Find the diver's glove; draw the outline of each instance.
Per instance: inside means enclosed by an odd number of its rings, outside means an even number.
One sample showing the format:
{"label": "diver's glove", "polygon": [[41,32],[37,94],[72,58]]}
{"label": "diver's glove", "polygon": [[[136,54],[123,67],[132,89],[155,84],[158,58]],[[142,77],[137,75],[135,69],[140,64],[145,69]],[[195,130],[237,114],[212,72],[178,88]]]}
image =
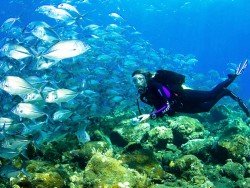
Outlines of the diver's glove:
{"label": "diver's glove", "polygon": [[145,121],[150,118],[150,114],[143,114],[139,116],[138,115],[139,122],[141,122]]}
{"label": "diver's glove", "polygon": [[142,122],[147,120],[148,118],[149,120],[150,114],[143,114],[137,117],[135,117],[131,119],[132,123],[132,124],[136,125]]}
{"label": "diver's glove", "polygon": [[241,75],[246,68],[248,64],[248,60],[245,60],[243,64],[240,63],[235,71],[235,73],[237,76]]}
{"label": "diver's glove", "polygon": [[238,76],[241,75],[246,68],[248,64],[248,60],[243,61],[245,62],[239,64],[237,68],[235,69],[235,73],[233,74],[228,74],[228,78],[233,79],[234,79]]}

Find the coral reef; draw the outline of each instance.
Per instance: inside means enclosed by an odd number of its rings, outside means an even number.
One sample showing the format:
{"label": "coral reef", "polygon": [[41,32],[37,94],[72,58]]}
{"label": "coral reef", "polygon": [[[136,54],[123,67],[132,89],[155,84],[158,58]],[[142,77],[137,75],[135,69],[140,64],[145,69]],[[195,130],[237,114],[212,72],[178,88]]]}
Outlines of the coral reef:
{"label": "coral reef", "polygon": [[[84,144],[78,144],[76,137],[73,135],[64,135],[48,143],[44,143],[41,148],[35,148],[34,143],[32,146],[32,151],[29,149],[31,160],[27,161],[23,156],[18,156],[13,159],[11,165],[16,169],[2,169],[1,174],[4,175],[0,181],[2,187],[26,188],[36,187],[40,188],[51,187],[63,188],[68,187],[72,188],[91,187],[110,187],[114,188],[143,187],[155,188],[168,187],[212,188],[219,187],[235,187],[242,188],[249,187],[250,177],[250,145],[249,141],[250,129],[246,121],[239,117],[237,112],[231,114],[227,107],[222,106],[216,108],[210,113],[201,114],[190,117],[186,116],[171,117],[166,117],[142,123],[136,123],[131,120],[130,115],[123,112],[116,113],[113,117],[109,116],[104,116],[100,118],[92,118],[91,134],[90,132],[91,141]],[[1,165],[3,166],[8,162],[1,159]],[[9,181],[5,180],[10,177]]]}
{"label": "coral reef", "polygon": [[150,150],[140,149],[142,150],[136,150],[133,152],[131,152],[124,154],[120,157],[122,161],[130,167],[130,168],[135,169],[139,172],[145,174],[153,181],[162,181],[160,180],[164,178],[165,173],[162,167],[160,162],[157,159],[153,152]]}
{"label": "coral reef", "polygon": [[121,187],[121,184],[128,184],[130,188],[131,187],[139,187],[143,188],[148,186],[148,180],[146,175],[142,175],[140,174],[135,170],[126,167],[122,165],[122,161],[120,161],[112,157],[112,153],[113,152],[109,151],[103,154],[99,152],[95,153],[88,163],[84,172],[84,176],[83,177],[84,181],[83,186],[86,187]]}
{"label": "coral reef", "polygon": [[189,140],[194,139],[199,139],[204,138],[205,135],[204,126],[196,119],[184,116],[180,116],[172,120],[168,120],[170,121],[170,125],[168,126],[172,127],[174,136],[174,143],[178,146],[179,146],[184,143],[185,143]]}
{"label": "coral reef", "polygon": [[148,132],[149,137],[148,140],[152,145],[158,149],[164,149],[166,148],[166,144],[174,142],[173,141],[173,136],[172,129],[164,127],[165,126],[159,126],[152,129]]}
{"label": "coral reef", "polygon": [[249,138],[246,137],[241,135],[235,134],[237,135],[234,135],[230,138],[224,138],[218,141],[218,150],[222,150],[220,151],[225,155],[224,157],[233,159],[233,160],[241,162],[243,157],[248,158],[249,158],[250,154],[250,147]]}

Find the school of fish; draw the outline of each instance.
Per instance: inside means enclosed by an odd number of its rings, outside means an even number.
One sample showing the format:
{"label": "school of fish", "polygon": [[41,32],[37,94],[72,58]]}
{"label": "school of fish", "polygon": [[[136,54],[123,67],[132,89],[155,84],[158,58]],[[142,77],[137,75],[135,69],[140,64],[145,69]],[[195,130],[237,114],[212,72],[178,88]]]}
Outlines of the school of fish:
{"label": "school of fish", "polygon": [[[164,48],[155,50],[148,41],[143,39],[141,33],[131,26],[117,9],[106,14],[102,12],[102,6],[97,7],[90,1],[63,1],[59,4],[52,1],[41,1],[42,5],[35,8],[35,14],[43,16],[45,20],[31,20],[26,26],[22,22],[22,16],[9,18],[0,25],[0,32],[6,36],[1,40],[0,59],[0,94],[1,98],[0,113],[0,157],[10,160],[20,154],[25,156],[25,149],[30,142],[37,146],[55,139],[56,135],[75,134],[81,143],[88,142],[89,136],[85,129],[89,124],[88,117],[93,116],[111,115],[116,111],[135,111],[136,116],[136,107],[135,103],[137,92],[131,83],[131,73],[136,69],[142,68],[150,70],[162,69],[173,69],[180,72],[189,72],[198,61],[193,55],[171,54]],[[77,8],[81,6],[88,7],[87,11]],[[102,23],[102,19],[109,20],[109,23]],[[108,1],[96,1],[104,5]],[[8,144],[14,139],[16,144]]]}

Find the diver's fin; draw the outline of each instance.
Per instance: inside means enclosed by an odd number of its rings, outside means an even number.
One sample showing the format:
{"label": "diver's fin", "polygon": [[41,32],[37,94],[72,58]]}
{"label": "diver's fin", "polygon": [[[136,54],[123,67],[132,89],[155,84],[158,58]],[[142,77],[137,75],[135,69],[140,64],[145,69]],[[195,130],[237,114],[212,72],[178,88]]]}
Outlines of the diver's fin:
{"label": "diver's fin", "polygon": [[233,100],[237,101],[239,105],[246,115],[248,117],[250,117],[250,113],[246,105],[242,100],[242,99],[239,98],[239,97],[229,90],[228,89],[228,94]]}

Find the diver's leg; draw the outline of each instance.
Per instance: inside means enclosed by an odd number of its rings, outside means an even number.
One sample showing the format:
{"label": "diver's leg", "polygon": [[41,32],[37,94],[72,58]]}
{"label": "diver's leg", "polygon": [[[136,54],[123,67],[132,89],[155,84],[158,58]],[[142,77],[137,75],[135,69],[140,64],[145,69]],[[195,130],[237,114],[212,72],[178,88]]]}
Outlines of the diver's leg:
{"label": "diver's leg", "polygon": [[229,95],[228,94],[227,90],[223,89],[225,90],[222,90],[219,94],[218,93],[216,97],[213,97],[213,99],[209,100],[206,101],[201,103],[197,103],[195,107],[194,107],[192,111],[194,112],[192,113],[208,112],[209,112],[214,105],[222,98],[225,96]]}
{"label": "diver's leg", "polygon": [[224,89],[218,96],[217,94],[217,97],[213,100],[208,101],[203,103],[201,103],[194,108],[194,111],[197,112],[209,112],[214,105],[223,97],[228,96],[230,97],[237,102],[238,102],[239,105],[242,109],[248,118],[249,116],[250,118],[250,113],[247,107],[242,100],[243,99],[241,99],[229,90],[228,89]]}
{"label": "diver's leg", "polygon": [[190,89],[185,89],[183,92],[182,97],[184,101],[188,101],[192,100],[198,103],[208,102],[209,101],[213,101],[217,99],[218,97],[218,96],[222,95],[223,97],[223,92],[226,88],[227,87],[235,80],[236,76],[234,75],[229,75],[227,79],[216,86],[211,90],[209,91],[194,90]]}
{"label": "diver's leg", "polygon": [[186,89],[184,90],[183,91],[183,92],[181,96],[182,101],[189,103],[196,103],[205,102],[212,99],[212,97],[210,97],[214,94],[210,91],[194,90],[190,89]]}
{"label": "diver's leg", "polygon": [[237,76],[236,74],[229,74],[227,79],[224,81],[220,83],[216,86],[213,88],[211,92],[215,95],[219,92],[223,91],[225,89],[234,81]]}

